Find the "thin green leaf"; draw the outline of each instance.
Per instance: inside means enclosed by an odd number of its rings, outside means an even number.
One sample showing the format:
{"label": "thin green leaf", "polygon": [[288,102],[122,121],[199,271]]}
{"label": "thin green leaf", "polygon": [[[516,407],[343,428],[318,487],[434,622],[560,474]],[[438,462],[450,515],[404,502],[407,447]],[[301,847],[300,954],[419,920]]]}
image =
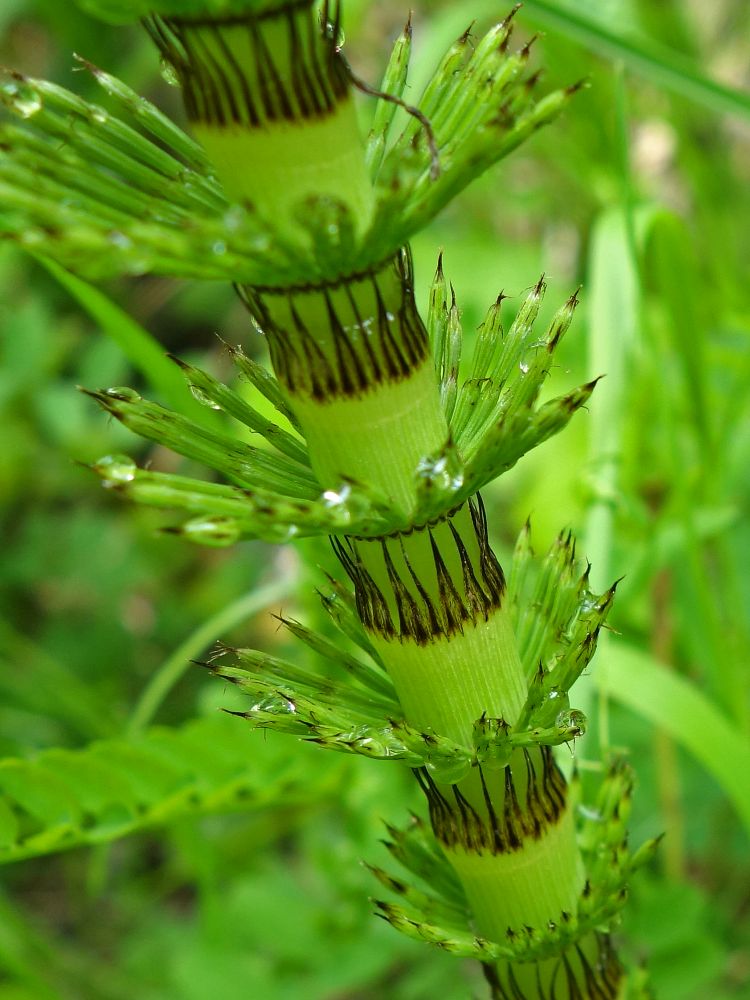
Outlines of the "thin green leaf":
{"label": "thin green leaf", "polygon": [[673,349],[681,364],[684,373],[687,408],[704,447],[710,453],[712,446],[711,408],[706,396],[706,346],[701,323],[702,301],[701,278],[690,233],[684,221],[670,211],[657,211],[650,219],[644,238],[646,242],[647,273],[664,304],[669,317]]}
{"label": "thin green leaf", "polygon": [[[715,112],[733,114],[750,120],[750,95],[722,84],[705,75],[687,58],[647,38],[619,34],[606,28],[600,20],[591,18],[568,7],[546,0],[524,0],[524,14],[526,19],[558,31],[597,53],[609,58],[622,60],[626,65],[655,83],[705,106]],[[494,8],[494,0],[492,4],[481,4]]]}
{"label": "thin green leaf", "polygon": [[710,772],[731,800],[746,827],[750,833],[750,784],[747,779],[750,769],[750,746],[745,737],[695,686],[645,653],[622,643],[609,643],[606,657],[601,657],[595,676],[601,689],[610,696],[667,732]]}
{"label": "thin green leaf", "polygon": [[166,404],[206,426],[217,426],[213,414],[195,400],[180,373],[170,361],[161,345],[127,313],[114,303],[103,293],[47,257],[34,255],[39,262],[58,281],[95,321],[106,335],[117,344],[131,363],[144,377]]}
{"label": "thin green leaf", "polygon": [[310,470],[283,455],[274,455],[234,439],[227,434],[214,432],[138,395],[135,391],[128,388],[111,388],[98,391],[84,390],[108,412],[135,433],[221,472],[235,482],[264,493],[275,490],[287,497],[314,500],[320,495],[321,489]]}
{"label": "thin green leaf", "polygon": [[292,582],[288,579],[279,579],[268,585],[244,595],[228,605],[206,620],[183,641],[156,671],[143,691],[132,713],[128,730],[132,736],[141,731],[151,722],[168,693],[180,679],[193,661],[208,647],[218,640],[223,634],[289,594]]}
{"label": "thin green leaf", "polygon": [[371,177],[375,176],[382,162],[388,137],[398,105],[403,96],[406,85],[412,41],[411,15],[402,32],[395,42],[380,87],[381,92],[395,99],[390,101],[382,98],[378,101],[367,142],[365,158]]}
{"label": "thin green leaf", "polygon": [[189,364],[174,356],[169,356],[183,371],[193,394],[200,400],[205,400],[213,409],[220,409],[263,437],[274,448],[284,455],[305,466],[310,467],[310,459],[304,442],[284,430],[247,403],[242,396],[206,372]]}
{"label": "thin green leaf", "polygon": [[603,214],[594,226],[590,254],[588,338],[589,371],[594,376],[606,375],[606,391],[594,396],[591,405],[591,418],[588,422],[590,438],[590,463],[594,471],[595,498],[589,512],[583,548],[596,569],[595,582],[597,586],[605,586],[613,574],[610,567],[614,516],[613,498],[617,495],[624,423],[631,383],[629,376],[631,360],[638,329],[640,305],[640,285],[625,212],[616,209]]}

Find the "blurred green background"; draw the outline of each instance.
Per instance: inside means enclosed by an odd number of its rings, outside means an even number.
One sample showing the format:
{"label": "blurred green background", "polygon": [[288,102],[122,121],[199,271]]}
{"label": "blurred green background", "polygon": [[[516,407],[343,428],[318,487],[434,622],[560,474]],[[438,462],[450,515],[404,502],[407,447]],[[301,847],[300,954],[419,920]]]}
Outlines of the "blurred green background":
{"label": "blurred green background", "polygon": [[[484,995],[476,969],[401,938],[369,913],[374,883],[360,860],[380,861],[383,820],[398,823],[422,804],[401,769],[328,756],[314,748],[256,733],[216,709],[236,705],[235,696],[190,664],[219,637],[275,651],[290,645],[268,612],[279,609],[315,621],[316,562],[329,559],[324,546],[277,549],[255,542],[227,551],[193,549],[159,531],[169,516],[122,506],[82,465],[123,450],[167,469],[174,461],[107,420],[75,386],[146,385],[116,342],[50,274],[9,247],[0,247],[0,664],[0,747],[4,756],[38,761],[4,766],[0,784],[25,806],[21,830],[0,809],[0,857],[19,859],[4,867],[0,898],[0,1000],[235,1000],[351,1000],[455,998]],[[474,185],[414,244],[420,302],[424,303],[440,247],[470,332],[502,288],[511,315],[522,292],[546,272],[548,313],[582,283],[582,303],[551,380],[550,393],[605,373],[589,411],[486,492],[497,551],[507,557],[528,514],[540,551],[564,528],[573,528],[600,588],[623,575],[610,632],[577,699],[596,721],[578,752],[584,773],[594,777],[603,750],[627,751],[638,773],[633,840],[668,831],[657,861],[636,883],[619,940],[632,962],[649,961],[656,994],[664,1000],[750,997],[750,700],[750,526],[750,8],[745,0],[529,0],[517,18],[520,39],[543,30],[534,52],[548,88],[588,79],[567,115]],[[161,79],[156,55],[138,31],[104,27],[57,0],[5,0],[0,7],[0,63],[49,78],[97,100],[90,78],[73,70],[72,52],[87,56],[182,120],[177,93]],[[231,290],[142,277],[104,290],[168,349],[223,375],[229,368],[216,335],[265,356]],[[415,5],[414,98],[436,57],[475,17],[478,31],[506,12],[487,0],[460,4],[433,1]],[[95,761],[76,773],[91,799],[78,817],[71,814],[48,748],[82,749],[97,740],[115,740],[101,751],[131,775],[143,770],[144,791],[118,813]],[[347,0],[347,57],[374,84],[407,11],[394,0]],[[152,721],[171,728],[165,735],[139,736]],[[33,834],[36,858],[12,847]]]}

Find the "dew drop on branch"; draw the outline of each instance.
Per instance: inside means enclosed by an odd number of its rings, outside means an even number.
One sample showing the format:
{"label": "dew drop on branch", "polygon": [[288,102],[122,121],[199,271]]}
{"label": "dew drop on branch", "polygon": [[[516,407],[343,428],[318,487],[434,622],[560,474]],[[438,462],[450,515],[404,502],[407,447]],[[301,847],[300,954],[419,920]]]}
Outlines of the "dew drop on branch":
{"label": "dew drop on branch", "polygon": [[28,119],[41,110],[43,106],[42,98],[38,91],[26,83],[21,83],[13,81],[4,85],[2,90],[9,107],[23,118]]}
{"label": "dew drop on branch", "polygon": [[180,83],[179,78],[174,66],[167,59],[162,59],[160,65],[160,74],[167,84],[174,87],[179,87]]}
{"label": "dew drop on branch", "polygon": [[205,393],[202,389],[192,383],[190,386],[190,392],[197,402],[213,410],[221,410],[221,407]]}
{"label": "dew drop on branch", "polygon": [[124,483],[132,482],[136,478],[137,467],[134,461],[127,456],[119,455],[110,455],[102,458],[95,465],[93,469],[102,477],[104,488],[113,488]]}

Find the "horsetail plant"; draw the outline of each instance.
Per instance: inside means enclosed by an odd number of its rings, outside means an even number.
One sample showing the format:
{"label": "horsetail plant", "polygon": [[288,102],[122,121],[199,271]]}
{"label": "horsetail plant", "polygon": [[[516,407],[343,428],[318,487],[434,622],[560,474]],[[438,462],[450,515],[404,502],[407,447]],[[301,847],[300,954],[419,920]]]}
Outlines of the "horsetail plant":
{"label": "horsetail plant", "polygon": [[[390,830],[389,851],[412,880],[374,868],[374,875],[399,902],[378,901],[377,910],[396,930],[482,962],[493,997],[572,1000],[637,995],[609,938],[632,872],[652,854],[652,843],[631,854],[625,832],[632,777],[622,762],[612,762],[594,807],[577,812],[578,780],[567,783],[552,750],[584,733],[584,715],[570,707],[569,690],[591,659],[615,593],[593,594],[570,535],[562,535],[539,566],[524,528],[507,574],[491,548],[481,489],[565,425],[590,397],[594,382],[541,404],[538,400],[556,349],[572,321],[577,294],[562,305],[543,334],[535,325],[546,286],[538,280],[506,330],[501,296],[490,306],[467,364],[459,309],[439,261],[425,322],[415,304],[409,240],[471,181],[564,109],[576,86],[537,99],[528,46],[511,49],[514,12],[475,43],[468,29],[447,51],[415,107],[405,104],[412,25],[397,39],[379,91],[360,82],[340,52],[341,5],[316,11],[313,0],[84,0],[86,8],[114,22],[139,17],[180,85],[194,140],[118,80],[82,60],[108,97],[109,111],[50,83],[11,75],[1,93],[19,123],[2,125],[0,180],[5,235],[90,279],[142,273],[231,281],[268,344],[274,376],[238,348],[228,348],[238,372],[289,423],[287,431],[254,409],[244,393],[175,358],[195,395],[264,439],[262,447],[195,422],[121,387],[89,393],[133,432],[203,464],[219,475],[208,481],[143,469],[124,456],[107,456],[93,466],[105,485],[132,500],[191,515],[172,531],[194,542],[223,547],[246,537],[279,541],[329,535],[347,580],[330,578],[320,597],[341,637],[340,646],[291,619],[284,624],[331,666],[325,678],[258,651],[220,648],[209,666],[249,695],[245,717],[258,727],[290,732],[326,748],[409,765],[426,796],[430,822]],[[352,98],[356,88],[371,94],[374,111],[369,135],[361,140]]]}

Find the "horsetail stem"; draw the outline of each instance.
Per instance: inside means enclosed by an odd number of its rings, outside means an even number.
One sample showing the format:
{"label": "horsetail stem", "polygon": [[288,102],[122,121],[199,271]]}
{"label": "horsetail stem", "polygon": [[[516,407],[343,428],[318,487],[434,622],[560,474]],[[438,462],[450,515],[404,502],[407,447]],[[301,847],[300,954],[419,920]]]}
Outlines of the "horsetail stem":
{"label": "horsetail stem", "polygon": [[[3,133],[12,156],[0,158],[0,190],[6,187],[9,231],[43,247],[53,257],[98,273],[145,271],[230,279],[269,347],[275,379],[237,349],[231,352],[239,370],[294,427],[281,431],[228,386],[180,362],[194,393],[263,436],[271,452],[196,425],[123,388],[90,393],[126,426],[216,470],[230,482],[212,483],[138,469],[127,458],[108,456],[93,467],[107,486],[142,502],[185,510],[195,516],[175,531],[204,544],[227,545],[240,538],[328,534],[354,592],[335,580],[323,606],[364,660],[342,650],[298,623],[285,622],[296,637],[343,671],[346,681],[329,683],[277,658],[240,649],[238,666],[224,666],[222,649],[211,669],[254,695],[252,710],[236,713],[338,750],[408,763],[426,799],[434,839],[417,823],[406,833],[391,831],[390,851],[428,890],[375,873],[405,904],[378,903],[379,911],[396,929],[481,961],[494,999],[615,1000],[625,977],[606,932],[622,904],[628,877],[649,851],[631,857],[623,838],[630,781],[626,768],[613,766],[591,818],[580,819],[552,748],[584,731],[583,715],[570,709],[567,692],[591,658],[615,590],[593,596],[567,535],[551,550],[531,597],[523,593],[530,548],[523,533],[510,575],[493,554],[480,488],[564,425],[589,397],[594,382],[537,407],[553,353],[572,320],[576,293],[555,315],[544,337],[533,331],[545,285],[539,279],[505,332],[500,295],[480,329],[468,379],[461,379],[461,316],[439,263],[425,324],[415,303],[409,238],[472,179],[560,111],[575,88],[534,101],[528,45],[510,52],[514,11],[472,48],[468,30],[450,48],[415,108],[405,105],[411,24],[396,44],[381,93],[356,79],[341,54],[341,6],[325,3],[319,19],[312,0],[82,0],[115,21],[138,15],[179,81],[197,147],[121,83],[91,67],[98,81],[160,144],[55,86],[14,77],[1,92],[6,104],[32,126]],[[369,138],[360,138],[352,96],[353,84],[379,99]],[[51,233],[52,200],[68,195],[64,224]],[[391,137],[397,103],[411,116],[399,135]],[[35,170],[43,178],[40,198],[34,190]]]}
{"label": "horsetail stem", "polygon": [[347,70],[338,48],[341,8],[337,4],[330,23],[327,3],[323,12],[323,31],[316,25],[312,1],[289,3],[254,17],[213,18],[149,17],[143,22],[167,62],[172,66],[182,86],[185,107],[195,135],[209,156],[228,195],[234,200],[251,202],[283,219],[282,231],[298,229],[297,208],[308,197],[330,196],[346,205],[361,232],[366,229],[372,215],[375,199],[365,164]]}
{"label": "horsetail stem", "polygon": [[408,516],[416,504],[414,470],[423,457],[439,450],[448,436],[448,427],[440,405],[426,331],[414,300],[410,255],[406,249],[384,265],[363,274],[345,276],[335,283],[282,290],[241,287],[240,293],[259,329],[267,336],[274,369],[305,436],[314,470],[325,487],[334,488],[344,479],[365,482]]}
{"label": "horsetail stem", "polygon": [[[414,303],[408,248],[395,259],[366,274],[342,274],[337,283],[280,289],[241,288],[241,294],[258,327],[268,336],[272,363],[305,437],[313,468],[323,486],[333,488],[344,478],[363,481],[407,513],[416,505],[414,471],[423,457],[439,450],[449,435],[436,375],[428,356],[428,337]],[[378,539],[336,541],[336,550],[354,585],[359,616],[394,683],[406,722],[466,744],[478,717],[491,716],[514,724],[526,703],[527,687],[504,602],[504,574],[489,544],[483,505],[479,496],[435,523]],[[241,25],[171,24],[182,51],[162,45],[183,78],[187,109],[195,131],[232,196],[261,202],[270,211],[292,216],[289,207],[309,193],[337,192],[364,226],[370,214],[364,158],[355,134],[348,83],[335,49],[335,29],[303,52],[299,39],[310,37],[310,12],[287,9],[282,15]],[[427,797],[434,831],[464,887],[479,930],[489,937],[502,937],[512,926],[543,926],[574,907],[585,880],[563,778],[547,747],[516,752],[499,772],[485,774],[481,766],[462,781],[442,788],[424,767],[414,772]],[[511,77],[519,68],[508,62],[504,76]],[[537,968],[537,992],[546,976]],[[461,118],[461,99],[451,113]]]}

